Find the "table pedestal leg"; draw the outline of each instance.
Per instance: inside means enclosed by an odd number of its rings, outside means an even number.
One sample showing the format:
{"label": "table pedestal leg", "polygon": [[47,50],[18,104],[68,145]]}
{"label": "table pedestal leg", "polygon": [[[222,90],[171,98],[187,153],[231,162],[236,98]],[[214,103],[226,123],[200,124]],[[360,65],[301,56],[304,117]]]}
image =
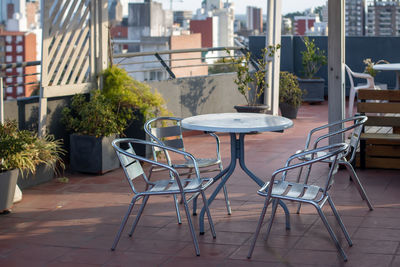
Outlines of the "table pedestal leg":
{"label": "table pedestal leg", "polygon": [[[256,182],[259,186],[263,186],[264,182],[250,171],[245,164],[244,155],[244,139],[245,133],[239,133],[239,140],[235,133],[231,133],[231,161],[228,167],[215,177],[214,180],[215,181],[219,180],[222,176],[224,176],[219,184],[212,194],[208,199],[208,205],[210,206],[213,201],[224,185],[229,178],[232,174],[236,167],[236,161],[239,160],[240,167],[248,174],[250,178]],[[199,220],[200,235],[204,234],[204,222],[205,208],[203,207],[200,213]],[[286,221],[286,228],[290,230],[290,223],[289,212],[285,204],[281,200],[279,204],[280,204],[285,211]]]}

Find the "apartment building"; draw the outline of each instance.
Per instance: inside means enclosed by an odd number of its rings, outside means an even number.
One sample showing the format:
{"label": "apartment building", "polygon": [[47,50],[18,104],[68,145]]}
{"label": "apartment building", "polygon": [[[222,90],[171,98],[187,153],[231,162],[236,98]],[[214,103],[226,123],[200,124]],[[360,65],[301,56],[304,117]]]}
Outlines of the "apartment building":
{"label": "apartment building", "polygon": [[367,36],[400,36],[400,1],[396,0],[391,1],[375,0],[368,5],[367,24]]}

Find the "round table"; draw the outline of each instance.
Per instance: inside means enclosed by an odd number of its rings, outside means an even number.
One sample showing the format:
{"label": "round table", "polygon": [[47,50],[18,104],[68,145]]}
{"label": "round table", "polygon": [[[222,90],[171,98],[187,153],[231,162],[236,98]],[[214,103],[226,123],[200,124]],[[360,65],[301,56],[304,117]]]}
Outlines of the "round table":
{"label": "round table", "polygon": [[396,73],[396,82],[395,89],[399,89],[400,81],[400,63],[391,63],[389,64],[378,64],[373,66],[374,71],[375,70],[382,71],[395,71]]}
{"label": "round table", "polygon": [[[257,132],[264,132],[268,131],[281,132],[284,130],[293,126],[293,122],[289,119],[283,117],[264,114],[252,113],[219,113],[217,114],[207,114],[190,117],[183,119],[181,122],[182,127],[186,129],[203,131],[208,132],[221,132],[230,133],[231,141],[231,160],[229,166],[222,171],[214,178],[214,182],[222,178],[220,183],[212,194],[208,199],[208,204],[211,204],[223,186],[227,181],[235,169],[237,160],[239,161],[240,166],[247,175],[260,186],[261,186],[265,183],[248,169],[245,163],[245,159],[244,138],[246,134]],[[200,214],[199,220],[200,230],[200,234],[204,234],[204,219],[205,209],[203,208]],[[281,206],[285,209],[286,219],[286,227],[290,228],[288,211],[285,205],[281,202]],[[196,201],[193,202],[194,210],[196,207]]]}

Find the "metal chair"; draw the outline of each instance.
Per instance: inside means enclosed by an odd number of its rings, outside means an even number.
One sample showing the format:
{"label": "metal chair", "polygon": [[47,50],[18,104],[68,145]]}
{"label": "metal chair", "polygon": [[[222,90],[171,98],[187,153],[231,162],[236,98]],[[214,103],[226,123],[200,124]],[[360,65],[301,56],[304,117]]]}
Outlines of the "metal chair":
{"label": "metal chair", "polygon": [[[370,210],[373,210],[373,207],[367,195],[363,186],[354,169],[355,158],[360,141],[360,136],[364,125],[368,118],[365,116],[357,116],[342,120],[328,124],[312,129],[309,133],[306,140],[305,149],[297,152],[297,153],[317,148],[322,141],[327,141],[330,137],[344,134],[349,134],[349,141],[350,148],[346,157],[338,158],[338,164],[345,166],[346,169],[350,176],[350,179],[355,182],[356,187],[360,194],[363,200],[365,200]],[[321,133],[321,131],[329,129],[330,128],[334,128],[333,132],[329,133]],[[333,160],[327,159],[323,162],[331,164]],[[320,152],[317,156],[322,156],[324,152]],[[349,126],[346,126],[345,123],[353,123]],[[301,204],[300,204],[297,212],[299,213]],[[309,168],[308,172],[311,170]]]}
{"label": "metal chair", "polygon": [[[284,167],[277,170],[273,173],[269,182],[266,182],[257,193],[265,198],[264,206],[261,213],[252,244],[248,253],[248,258],[251,258],[268,206],[272,201],[272,212],[267,229],[266,241],[268,239],[275,216],[279,200],[288,200],[301,203],[307,203],[313,205],[316,209],[338,250],[346,262],[347,257],[322,210],[325,203],[328,202],[335,216],[337,221],[347,240],[349,246],[352,246],[352,241],[342,221],[328,192],[332,187],[334,183],[334,176],[338,169],[338,159],[342,158],[347,152],[349,146],[344,143],[321,147],[295,154],[289,157]],[[333,160],[328,173],[324,179],[322,179],[323,185],[309,184],[305,181],[303,183],[299,182],[290,182],[288,175],[295,171],[301,172],[301,169],[306,166],[310,166],[325,160]],[[323,156],[318,156],[319,152],[323,152]],[[309,158],[309,160],[304,160],[304,158]]]}
{"label": "metal chair", "polygon": [[[131,230],[128,236],[132,236],[148,200],[149,197],[155,195],[181,195],[196,253],[196,255],[200,255],[200,250],[190,215],[189,209],[187,204],[195,195],[197,198],[197,193],[201,195],[204,203],[213,237],[216,237],[213,223],[205,195],[204,190],[210,186],[213,182],[213,178],[200,178],[199,172],[195,158],[189,153],[151,142],[135,139],[123,138],[125,139],[117,139],[112,142],[112,145],[116,151],[129,184],[132,190],[133,196],[127,212],[122,222],[113,244],[111,250],[115,250],[120,238],[122,232],[137,200],[143,198],[143,201],[137,214]],[[134,151],[135,144],[143,144],[173,153],[184,157],[192,161],[195,177],[193,178],[182,179],[176,169],[169,165],[158,162],[136,155]],[[168,173],[165,179],[152,182],[148,179],[143,170],[141,163],[149,163],[155,166],[165,169]],[[143,191],[139,191],[136,186],[139,177],[141,176],[147,188]],[[193,194],[187,200],[186,196],[187,194]],[[120,147],[127,147],[127,149],[123,149]]]}
{"label": "metal chair", "polygon": [[[181,125],[181,118],[171,117],[157,117],[146,122],[144,128],[145,132],[149,135],[151,141],[180,150],[185,151]],[[214,133],[207,133],[215,139],[216,143],[216,150],[215,157],[209,158],[196,158],[196,163],[201,172],[214,172],[216,171],[221,172],[223,169],[220,153],[220,141],[218,136]],[[177,169],[188,169],[188,173],[181,173],[181,175],[188,175],[189,179],[193,172],[194,166],[190,159],[186,158],[184,159],[186,160],[177,164],[170,165]],[[231,209],[226,186],[224,184],[223,190],[228,214],[231,215]],[[158,155],[160,151],[157,147],[153,147],[152,152],[154,161],[158,161]],[[169,164],[172,162],[167,150],[163,154]],[[149,179],[151,176],[153,171],[159,171],[155,166],[151,166],[149,173]],[[193,201],[193,214],[196,215],[196,200]],[[217,166],[216,168],[212,168],[213,166]],[[178,215],[178,223],[180,219]]]}

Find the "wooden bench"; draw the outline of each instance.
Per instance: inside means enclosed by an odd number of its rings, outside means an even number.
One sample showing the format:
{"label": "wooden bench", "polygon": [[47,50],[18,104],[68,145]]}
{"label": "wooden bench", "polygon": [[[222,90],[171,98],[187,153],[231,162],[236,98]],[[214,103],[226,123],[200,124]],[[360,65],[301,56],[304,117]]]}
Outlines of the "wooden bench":
{"label": "wooden bench", "polygon": [[360,138],[360,168],[381,168],[400,169],[400,90],[359,90],[358,94],[357,113],[367,115],[368,119]]}

